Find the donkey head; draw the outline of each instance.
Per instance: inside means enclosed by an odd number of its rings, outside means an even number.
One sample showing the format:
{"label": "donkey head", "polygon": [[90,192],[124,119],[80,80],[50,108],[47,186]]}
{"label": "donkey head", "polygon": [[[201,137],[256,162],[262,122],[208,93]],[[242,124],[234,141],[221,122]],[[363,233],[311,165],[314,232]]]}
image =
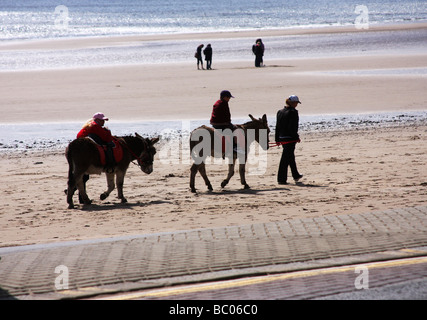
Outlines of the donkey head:
{"label": "donkey head", "polygon": [[137,133],[135,133],[135,136],[141,141],[143,146],[140,154],[137,160],[139,165],[141,169],[144,173],[148,174],[152,173],[153,169],[154,155],[156,154],[156,150],[154,146],[154,144],[158,142],[159,141],[159,137],[155,138],[144,138]]}
{"label": "donkey head", "polygon": [[247,129],[255,129],[255,140],[259,143],[263,150],[268,150],[269,148],[269,140],[270,128],[269,128],[266,114],[265,113],[262,117],[258,119],[254,118],[250,113],[249,116],[252,121],[249,123],[247,123]]}

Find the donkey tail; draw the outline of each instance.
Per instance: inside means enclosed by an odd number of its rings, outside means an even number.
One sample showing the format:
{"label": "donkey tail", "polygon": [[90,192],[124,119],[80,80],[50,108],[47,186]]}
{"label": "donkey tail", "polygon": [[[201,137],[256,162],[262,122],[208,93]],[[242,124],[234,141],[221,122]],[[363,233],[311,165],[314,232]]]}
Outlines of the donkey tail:
{"label": "donkey tail", "polygon": [[65,153],[65,154],[67,161],[69,165],[68,178],[68,187],[73,186],[73,188],[75,184],[74,179],[74,162],[73,162],[71,149],[68,146]]}

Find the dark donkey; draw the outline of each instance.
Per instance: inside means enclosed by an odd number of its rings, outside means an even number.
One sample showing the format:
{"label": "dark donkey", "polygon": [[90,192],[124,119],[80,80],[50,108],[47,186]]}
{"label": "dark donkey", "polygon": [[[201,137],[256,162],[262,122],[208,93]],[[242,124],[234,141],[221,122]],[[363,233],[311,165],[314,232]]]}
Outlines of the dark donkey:
{"label": "dark donkey", "polygon": [[[213,190],[212,186],[207,176],[205,166],[205,160],[207,156],[216,157],[221,157],[225,158],[227,154],[227,149],[223,149],[222,133],[214,128],[203,125],[191,132],[190,139],[190,151],[194,162],[191,167],[190,186],[191,192],[196,192],[195,185],[195,178],[198,171],[201,174],[209,190]],[[269,146],[268,139],[270,131],[265,113],[262,118],[256,119],[250,114],[251,121],[240,125],[236,125],[235,133],[239,130],[243,133],[245,150],[242,154],[238,154],[238,152],[229,150],[228,155],[230,159],[228,174],[227,178],[220,184],[223,189],[228,183],[230,179],[234,174],[236,160],[239,159],[239,170],[241,182],[245,189],[251,188],[246,182],[245,175],[247,156],[250,145],[255,141],[259,143],[263,150],[268,150]],[[205,148],[197,146],[201,143],[202,145],[205,141]],[[265,135],[260,134],[264,130]],[[229,137],[229,142],[233,141]],[[238,134],[234,134],[238,138]]]}
{"label": "dark donkey", "polygon": [[69,166],[67,197],[68,208],[74,208],[73,200],[72,198],[77,186],[81,200],[85,204],[92,204],[85,190],[85,182],[83,178],[85,175],[106,173],[108,190],[100,195],[101,200],[105,200],[115,188],[114,177],[116,175],[116,182],[118,190],[118,197],[122,203],[128,202],[123,194],[124,177],[131,161],[136,160],[141,169],[144,173],[149,174],[153,171],[153,162],[156,151],[154,144],[159,141],[159,138],[144,138],[135,132],[135,137],[131,136],[116,137],[123,149],[123,159],[114,166],[113,172],[107,171],[101,163],[101,159],[96,145],[91,139],[85,138],[76,139],[71,142],[66,149],[66,156]]}

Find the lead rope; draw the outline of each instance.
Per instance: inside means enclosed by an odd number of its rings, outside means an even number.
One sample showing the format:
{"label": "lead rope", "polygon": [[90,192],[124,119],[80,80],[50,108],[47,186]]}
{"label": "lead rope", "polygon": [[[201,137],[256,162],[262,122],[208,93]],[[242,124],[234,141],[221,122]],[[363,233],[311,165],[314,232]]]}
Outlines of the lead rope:
{"label": "lead rope", "polygon": [[269,143],[270,146],[278,146],[287,144],[292,143],[296,143],[300,142],[299,138],[298,140],[288,141],[279,142]]}

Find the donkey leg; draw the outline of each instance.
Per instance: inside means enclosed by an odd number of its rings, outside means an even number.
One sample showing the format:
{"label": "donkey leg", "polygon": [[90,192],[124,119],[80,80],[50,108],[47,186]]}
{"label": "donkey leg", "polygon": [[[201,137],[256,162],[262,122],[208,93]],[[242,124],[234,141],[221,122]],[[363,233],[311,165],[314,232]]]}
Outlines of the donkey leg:
{"label": "donkey leg", "polygon": [[80,175],[75,175],[76,179],[77,188],[79,192],[79,198],[83,204],[91,204],[92,202],[89,198],[86,192],[85,183],[83,179],[83,174],[78,174]]}
{"label": "donkey leg", "polygon": [[[87,195],[86,188],[86,183],[89,179],[89,175],[85,174],[84,176],[83,174],[83,179],[84,189]],[[84,201],[81,195],[79,193],[79,202],[80,204],[84,204]]]}
{"label": "donkey leg", "polygon": [[195,185],[195,177],[198,171],[198,166],[200,166],[194,163],[193,164],[190,169],[190,186],[191,192],[195,193],[196,192]]}
{"label": "donkey leg", "polygon": [[67,160],[69,164],[68,178],[67,185],[67,190],[65,190],[67,197],[68,209],[74,209],[73,196],[76,189],[76,177],[74,173],[74,166],[72,160],[67,156]]}
{"label": "donkey leg", "polygon": [[206,185],[208,188],[208,190],[212,191],[213,189],[213,188],[207,176],[206,172],[205,163],[202,163],[199,167],[199,171],[204,180]]}
{"label": "donkey leg", "polygon": [[110,194],[114,189],[115,188],[114,175],[116,174],[112,173],[107,173],[106,171],[107,184],[108,188],[107,191],[106,191],[100,195],[100,199],[103,200],[105,200]]}
{"label": "donkey leg", "polygon": [[68,209],[72,209],[74,208],[73,197],[75,191],[76,185],[75,181],[74,176],[70,175],[67,183],[68,187],[66,191],[67,197]]}
{"label": "donkey leg", "polygon": [[228,175],[226,179],[221,183],[221,187],[224,188],[229,182],[229,181],[234,174],[235,161],[234,159],[233,163],[228,165],[229,167]]}
{"label": "donkey leg", "polygon": [[246,183],[245,176],[245,164],[239,164],[239,172],[240,176],[241,184],[244,185],[244,189],[250,189],[250,186]]}
{"label": "donkey leg", "polygon": [[124,182],[125,172],[117,171],[116,174],[116,181],[118,193],[118,198],[121,199],[121,203],[126,203],[127,201],[123,194],[123,190]]}

